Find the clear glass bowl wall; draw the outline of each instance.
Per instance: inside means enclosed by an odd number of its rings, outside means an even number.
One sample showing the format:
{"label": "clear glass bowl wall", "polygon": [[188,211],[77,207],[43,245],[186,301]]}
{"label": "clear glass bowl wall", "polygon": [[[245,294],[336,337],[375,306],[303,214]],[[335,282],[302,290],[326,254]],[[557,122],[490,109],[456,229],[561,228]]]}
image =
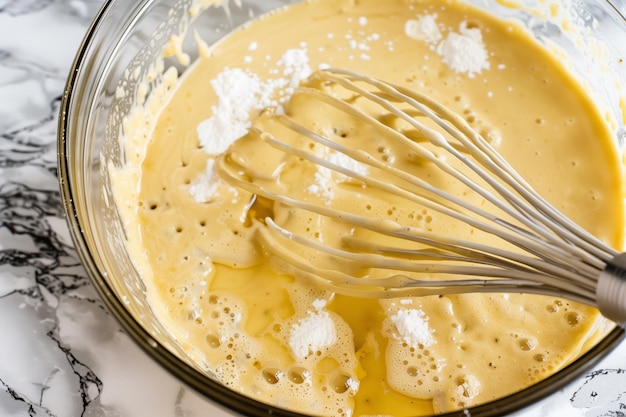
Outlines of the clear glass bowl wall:
{"label": "clear glass bowl wall", "polygon": [[[261,416],[271,413],[277,416],[296,416],[301,415],[252,400],[223,386],[194,365],[155,318],[147,302],[142,281],[125,249],[124,230],[113,200],[107,166],[110,162],[120,167],[124,162],[123,151],[119,144],[122,120],[129,110],[138,87],[137,80],[141,80],[172,34],[176,34],[189,24],[209,45],[255,16],[296,1],[274,0],[243,1],[241,8],[231,3],[228,14],[223,7],[211,7],[190,23],[191,1],[159,0],[128,1],[112,0],[105,3],[89,29],[79,50],[67,83],[59,121],[59,178],[70,230],[85,269],[105,303],[127,332],[145,352],[178,378],[208,398],[242,415]],[[625,64],[617,58],[626,56],[626,5],[616,0],[586,0],[573,3],[575,20],[584,30],[586,39],[595,39],[605,43],[610,54],[609,59],[605,62],[563,34],[556,25],[516,8],[509,8],[491,0],[472,0],[477,6],[489,8],[495,14],[523,21],[540,41],[555,44],[568,53],[577,74],[589,84],[597,99],[617,121],[616,141],[621,148],[624,141],[624,128],[615,81],[606,76],[606,63],[613,75],[626,77]],[[554,392],[591,367],[623,339],[624,331],[616,328],[581,358],[552,377],[516,394],[470,410],[472,416],[502,415],[529,405]],[[184,50],[193,59],[197,57],[197,49],[189,35],[184,42]],[[116,97],[116,90],[121,81],[126,83],[126,97]],[[173,59],[165,62],[166,66],[177,66],[180,72],[186,70]],[[462,412],[448,415],[467,415]]]}

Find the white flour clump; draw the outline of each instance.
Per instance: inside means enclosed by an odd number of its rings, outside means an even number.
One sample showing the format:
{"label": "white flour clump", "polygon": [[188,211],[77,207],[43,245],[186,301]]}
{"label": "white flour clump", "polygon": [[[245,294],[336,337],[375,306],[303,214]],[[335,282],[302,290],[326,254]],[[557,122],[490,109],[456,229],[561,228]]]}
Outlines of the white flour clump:
{"label": "white flour clump", "polygon": [[210,82],[218,98],[218,104],[213,107],[213,116],[199,123],[197,130],[200,142],[206,152],[211,155],[217,155],[224,152],[234,141],[246,134],[251,124],[250,119],[250,112],[255,109],[267,107],[272,104],[271,96],[273,92],[271,86],[262,82],[256,74],[238,68],[232,69],[227,68]]}
{"label": "white flour clump", "polygon": [[405,34],[412,39],[419,40],[429,44],[436,53],[441,56],[443,61],[449,68],[458,73],[465,73],[471,78],[485,70],[489,69],[488,53],[485,46],[480,29],[475,27],[469,28],[466,21],[461,22],[458,33],[451,30],[444,40],[437,19],[437,14],[430,14],[406,21],[405,26]]}
{"label": "white flour clump", "polygon": [[[251,71],[238,68],[226,68],[210,83],[217,96],[217,104],[212,107],[212,116],[200,123],[197,127],[198,139],[205,152],[213,157],[226,151],[231,144],[247,134],[252,123],[250,114],[268,107],[277,107],[277,113],[282,112],[281,104],[285,103],[292,95],[295,87],[312,72],[308,64],[307,49],[301,48],[286,51],[270,72],[279,77],[263,80]],[[189,189],[190,194],[197,202],[208,202],[223,181],[217,175],[213,175],[213,168],[210,164],[204,173],[197,178]],[[258,47],[254,44],[253,49]],[[209,164],[214,161],[210,159]]]}
{"label": "white flour clump", "polygon": [[310,354],[330,346],[334,344],[337,338],[335,325],[328,312],[322,310],[326,304],[326,300],[316,300],[314,303],[315,312],[309,312],[308,316],[298,321],[291,329],[289,344],[293,353],[297,359],[304,359]]}
{"label": "white flour clump", "polygon": [[194,198],[196,202],[210,202],[214,197],[218,188],[219,182],[215,175],[217,175],[214,170],[214,160],[208,160],[205,172],[198,177],[195,182],[190,185],[189,191]]}
{"label": "white flour clump", "polygon": [[[349,177],[323,166],[319,165],[313,177],[314,182],[306,188],[307,192],[311,194],[318,195],[326,200],[326,204],[330,204],[335,197],[333,187],[335,184],[349,180]],[[324,152],[320,152],[316,155],[335,165],[339,166],[363,176],[367,175],[369,171],[368,167],[364,164],[342,153],[328,150],[326,147]]]}
{"label": "white flour clump", "polygon": [[217,96],[218,102],[212,109],[212,116],[198,124],[197,131],[200,143],[205,151],[211,155],[217,155],[223,153],[232,143],[246,134],[251,125],[251,112],[272,106],[277,107],[288,99],[297,85],[305,78],[311,74],[311,70],[308,65],[308,57],[306,49],[287,50],[270,73],[279,74],[279,78],[263,80],[256,74],[250,71],[239,68],[227,68],[210,82]]}
{"label": "white flour clump", "polygon": [[334,191],[332,187],[332,174],[330,170],[324,167],[319,166],[313,177],[313,183],[306,188],[306,189],[309,194],[317,195],[325,199],[327,204],[330,204],[335,197]]}
{"label": "white flour clump", "polygon": [[275,88],[287,88],[281,92],[290,96],[294,88],[298,86],[300,82],[311,74],[311,70],[308,64],[309,60],[306,49],[292,49],[285,52],[277,64],[283,68],[282,73],[284,79],[274,80]]}
{"label": "white flour clump", "polygon": [[197,203],[207,203],[223,196],[225,191],[229,193],[235,200],[239,194],[238,190],[219,177],[219,176],[215,170],[215,162],[213,159],[209,159],[204,173],[200,174],[196,179],[189,187],[189,192]]}
{"label": "white flour clump", "polygon": [[437,50],[438,54],[442,56],[443,62],[456,72],[461,73],[467,73],[470,78],[472,78],[483,70],[489,70],[488,54],[482,39],[482,34],[479,28],[467,28],[467,22],[462,22],[459,29],[459,33],[452,32],[448,34],[447,38],[439,44]]}
{"label": "white flour clump", "polygon": [[401,340],[410,346],[416,348],[419,346],[428,347],[435,343],[432,332],[428,324],[428,318],[422,310],[418,309],[399,309],[396,313],[391,316],[390,319],[394,325],[396,330],[393,335],[396,338]]}
{"label": "white flour clump", "polygon": [[443,38],[436,21],[437,16],[435,13],[430,15],[426,15],[413,19],[408,20],[405,24],[405,32],[408,37],[417,40],[422,40],[427,43],[437,43]]}

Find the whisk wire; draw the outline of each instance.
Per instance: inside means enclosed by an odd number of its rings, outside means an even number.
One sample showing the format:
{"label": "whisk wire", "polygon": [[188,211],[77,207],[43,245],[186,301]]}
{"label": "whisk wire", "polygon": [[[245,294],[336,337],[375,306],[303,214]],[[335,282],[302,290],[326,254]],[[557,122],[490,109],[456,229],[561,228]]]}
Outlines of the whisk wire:
{"label": "whisk wire", "polygon": [[[439,235],[421,228],[337,208],[316,198],[311,199],[272,188],[247,167],[245,158],[239,158],[235,149],[217,158],[215,167],[220,176],[232,185],[286,206],[347,224],[352,233],[342,237],[336,247],[291,230],[270,217],[261,220],[267,225],[258,229],[259,240],[282,270],[319,283],[344,294],[377,297],[454,294],[472,292],[519,292],[562,296],[598,307],[611,318],[626,322],[626,284],[626,259],[614,262],[619,253],[570,220],[537,193],[493,147],[484,137],[474,130],[466,120],[431,98],[416,91],[346,70],[331,69],[315,72],[309,85],[321,84],[321,88],[300,86],[293,97],[303,96],[322,102],[372,128],[375,133],[433,166],[483,199],[479,204],[444,190],[419,175],[365,149],[359,149],[318,132],[286,114],[271,116],[279,125],[316,146],[308,146],[278,137],[272,131],[250,130],[250,136],[263,141],[289,158],[303,160],[360,183],[364,188],[432,210],[497,239],[490,243]],[[373,116],[356,103],[361,101],[378,106],[390,115],[407,123],[414,132],[396,128]],[[349,265],[348,270],[361,269],[357,275],[324,266],[300,255],[310,252],[321,254],[336,261],[335,265]],[[365,173],[319,153],[318,144],[327,150],[341,154],[374,171]],[[389,237],[393,244],[372,243],[354,233],[361,230]],[[334,93],[333,86],[341,86],[350,97]],[[458,168],[445,158],[450,156],[462,164]],[[485,203],[490,204],[489,209],[479,207]]]}
{"label": "whisk wire", "polygon": [[[511,216],[523,223],[528,229],[521,229],[517,226],[456,196],[439,189],[407,171],[398,169],[388,163],[384,162],[361,150],[349,148],[322,136],[299,124],[286,115],[276,116],[282,124],[314,141],[343,154],[355,160],[385,171],[419,189],[409,188],[397,182],[379,181],[374,177],[362,174],[277,139],[271,133],[262,133],[261,138],[274,147],[283,151],[358,180],[368,185],[432,209],[491,234],[498,235],[503,239],[552,263],[557,259],[560,266],[564,265],[574,271],[587,271],[591,277],[598,275],[596,269],[604,265],[586,253],[574,259],[583,258],[577,265],[571,265],[572,252],[563,249],[563,245],[554,245],[552,235],[546,231],[541,235],[545,240],[539,238],[533,234],[539,232],[539,226],[530,219],[513,210],[502,201],[455,169],[424,149],[420,149],[420,154],[437,165],[448,174],[458,179]],[[419,146],[400,133],[386,126],[350,105],[333,97],[320,98],[338,108],[347,108],[351,114],[369,122],[373,126],[413,149]],[[305,89],[302,93],[319,95],[319,90]],[[511,232],[507,233],[493,227],[492,224],[503,226]],[[424,197],[421,191],[425,191],[436,198]],[[463,208],[469,211],[469,216],[458,209]],[[579,250],[576,246],[567,245],[566,249],[573,248]],[[516,198],[503,190],[510,199]],[[433,131],[437,136],[442,134]],[[488,220],[480,222],[480,218]]]}
{"label": "whisk wire", "polygon": [[[433,144],[442,148],[467,166],[498,193],[502,196],[509,205],[503,204],[501,199],[495,198],[465,176],[454,171],[450,165],[443,163],[436,158],[430,160],[442,169],[479,193],[508,214],[539,232],[536,221],[547,227],[564,240],[552,240],[550,233],[541,236],[557,244],[569,242],[568,250],[573,251],[580,257],[587,257],[590,253],[597,257],[613,257],[618,254],[574,223],[548,203],[520,176],[500,154],[461,117],[434,100],[415,91],[341,69],[332,69],[315,73],[319,78],[342,86],[378,104],[410,124],[426,137]],[[461,144],[479,163],[479,165],[455,149],[443,135],[427,127],[388,100],[354,84],[354,79],[375,87],[381,91],[416,109],[438,125]],[[356,114],[371,124],[381,124],[377,120],[332,96],[326,94],[321,99],[330,99],[341,110]],[[503,186],[503,182],[521,196],[523,200]],[[509,208],[515,208],[522,216],[512,212]],[[594,258],[589,258],[589,262],[595,262]],[[341,73],[341,77],[332,75]],[[535,223],[529,222],[531,218]]]}
{"label": "whisk wire", "polygon": [[[409,148],[436,165],[440,169],[463,183],[512,217],[526,226],[526,234],[539,234],[547,242],[563,247],[564,240],[553,240],[553,234],[542,226],[547,223],[545,217],[540,217],[541,223],[537,223],[536,214],[522,201],[493,179],[483,170],[452,147],[442,134],[427,127],[386,100],[343,79],[326,75],[324,79],[338,83],[379,104],[397,116],[403,118],[422,133],[432,143],[448,151],[478,174],[510,203],[507,204],[450,165],[397,131],[388,127],[349,103],[315,89],[300,89],[297,93],[313,95],[337,108],[355,116],[400,141]],[[443,201],[452,202],[455,206],[465,208],[485,219],[501,225],[518,233],[519,228],[454,196],[434,187],[405,171],[399,170],[368,155],[367,161],[360,158],[360,152],[343,147],[304,128],[289,120],[289,126],[319,143],[332,148],[353,158],[393,173],[398,177],[402,178],[426,191],[432,192],[436,195],[443,196]],[[580,252],[579,257],[598,267],[604,264],[574,245],[566,245],[570,256],[572,250]],[[441,119],[419,103],[413,103],[411,98],[401,96],[408,104],[412,104],[422,112],[437,120]],[[462,220],[484,231],[487,226],[482,223],[478,223],[471,217]],[[447,124],[440,124],[454,137],[461,136]],[[526,250],[531,250],[539,256],[546,253],[542,250],[522,247]],[[503,239],[515,244],[520,243],[502,235]],[[283,123],[288,119],[282,117]],[[463,143],[466,147],[472,144]],[[387,89],[388,94],[394,92]],[[508,171],[501,174],[508,175]],[[344,175],[350,175],[344,171]]]}
{"label": "whisk wire", "polygon": [[[279,140],[269,133],[264,133],[261,138],[274,147],[360,181],[372,187],[403,198],[434,210],[501,238],[527,251],[540,255],[546,261],[554,262],[553,259],[571,258],[570,254],[542,240],[482,209],[456,196],[436,188],[406,171],[400,170],[375,158],[361,150],[347,148],[320,135],[298,124],[286,116],[278,116],[281,123],[295,131],[317,142],[330,147],[356,160],[384,170],[411,185],[417,186],[419,189],[403,187],[401,182],[393,182],[378,180],[375,176],[365,175],[296,147]],[[347,214],[341,214],[335,209],[330,210],[314,205],[308,204],[305,209],[320,214],[346,219]],[[375,229],[378,222],[364,217],[352,216],[350,220],[369,229]],[[597,271],[582,261],[576,271],[587,271],[591,277],[597,275]],[[501,203],[484,189],[480,189],[482,195],[496,202]],[[437,198],[427,198],[420,192],[424,190],[433,194],[438,193]],[[389,129],[389,134],[401,136],[395,131],[382,125],[377,127]],[[498,224],[504,226],[510,233],[491,225]],[[285,202],[284,196],[276,195],[271,197]],[[459,208],[466,208],[471,214],[464,214]],[[479,218],[484,218],[492,223],[480,221]],[[488,248],[493,252],[500,251],[496,248]],[[480,188],[476,183],[470,183],[475,188]],[[265,193],[257,188],[256,192]],[[409,147],[414,142],[408,142]],[[513,256],[509,253],[503,256]],[[300,208],[305,208],[299,203]]]}
{"label": "whisk wire", "polygon": [[[571,244],[571,250],[578,251],[577,256],[585,256],[588,252],[599,258],[614,257],[618,252],[613,250],[598,239],[573,222],[557,210],[535,191],[513,167],[485,141],[483,137],[470,127],[464,119],[425,96],[421,97],[437,109],[439,114],[445,114],[445,119],[454,124],[458,131],[452,130],[445,126],[446,130],[456,139],[462,142],[465,148],[472,150],[472,155],[495,176],[489,175],[482,176],[483,170],[470,159],[464,157],[448,142],[443,142],[441,146],[461,160],[493,187],[514,207],[528,217],[541,222],[560,237]],[[517,199],[494,178],[500,178],[521,196],[523,200]],[[398,87],[402,91],[411,91],[404,88]],[[480,158],[484,154],[486,158]],[[465,139],[470,137],[471,141]]]}
{"label": "whisk wire", "polygon": [[400,273],[388,275],[383,278],[356,277],[334,269],[325,269],[311,263],[295,253],[290,247],[280,242],[281,237],[291,243],[297,242],[330,255],[342,257],[352,262],[367,264],[380,263],[372,253],[362,254],[342,251],[291,233],[270,221],[270,229],[259,229],[260,240],[268,247],[273,248],[271,253],[285,263],[281,268],[314,281],[325,280],[327,285],[335,291],[346,295],[376,297],[425,296],[448,294],[461,294],[471,292],[519,292],[566,297],[595,306],[594,291],[569,284],[566,289],[561,286],[552,286],[546,282],[546,275],[539,272],[528,270],[519,270],[502,268],[498,269],[468,265],[455,265],[434,263],[426,264],[397,264],[394,269],[386,258],[382,261],[393,270],[420,272],[436,275],[445,274],[454,275],[490,277],[493,279],[480,279],[428,280],[420,279]]}
{"label": "whisk wire", "polygon": [[[343,238],[349,248],[361,250],[359,252],[347,251],[321,244],[312,239],[290,232],[279,226],[272,219],[265,219],[268,225],[281,236],[302,245],[333,256],[349,260],[367,268],[383,268],[393,270],[432,273],[444,273],[452,275],[469,275],[495,278],[522,279],[530,274],[540,274],[545,278],[542,283],[553,286],[561,280],[570,292],[583,287],[590,290],[593,286],[583,286],[578,283],[576,274],[557,268],[551,267],[528,256],[459,239],[439,237],[435,240],[424,235],[407,232],[387,232],[393,236],[424,244],[429,248],[440,248],[444,251],[405,249],[379,245],[348,237]],[[459,262],[463,264],[434,263],[441,260]],[[490,267],[476,267],[477,264]],[[380,233],[388,233],[381,229]]]}
{"label": "whisk wire", "polygon": [[[230,171],[231,166],[220,163],[217,168],[222,176],[229,176],[229,181],[239,187],[274,201],[279,201],[285,205],[298,208],[362,227],[375,232],[432,247],[439,248],[446,251],[447,255],[431,256],[427,259],[421,259],[421,266],[417,261],[417,257],[426,253],[412,249],[403,251],[413,257],[413,262],[400,264],[391,254],[391,250],[386,250],[387,256],[374,255],[372,250],[359,254],[343,251],[323,245],[280,227],[270,218],[264,220],[271,228],[292,241],[316,250],[354,261],[359,259],[361,263],[368,263],[372,265],[384,265],[384,269],[410,270],[414,272],[446,273],[456,275],[473,275],[489,277],[519,278],[526,274],[542,274],[545,282],[555,283],[560,280],[564,285],[573,289],[577,286],[589,289],[593,288],[593,277],[598,275],[598,271],[591,271],[585,274],[563,268],[562,264],[554,265],[519,253],[470,241],[448,238],[442,236],[430,237],[418,228],[404,227],[390,221],[384,222],[322,205],[292,198],[288,195],[275,193],[259,185],[237,178],[237,174]],[[372,186],[384,187],[386,191],[401,194],[419,203],[431,204],[430,200],[422,201],[418,196],[395,189],[396,184],[385,184],[368,177],[355,173],[354,176]],[[480,262],[481,258],[497,268],[481,269],[468,266],[434,266],[433,262],[439,260],[450,260],[461,261],[467,264]],[[313,155],[306,155],[311,161],[340,172],[349,172],[345,168]],[[299,149],[293,149],[264,132],[264,139],[281,147],[287,146],[289,151],[299,157],[303,151]],[[456,216],[462,220],[471,221],[462,216]],[[435,207],[439,210],[445,212],[445,208]],[[513,275],[512,270],[516,270],[517,274]],[[365,284],[360,279],[359,284]]]}

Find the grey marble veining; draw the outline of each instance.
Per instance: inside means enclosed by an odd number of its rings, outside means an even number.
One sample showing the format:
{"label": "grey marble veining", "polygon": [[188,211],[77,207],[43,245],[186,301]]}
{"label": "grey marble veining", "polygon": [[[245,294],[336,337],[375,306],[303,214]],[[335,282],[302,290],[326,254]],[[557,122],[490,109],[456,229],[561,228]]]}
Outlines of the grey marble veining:
{"label": "grey marble veining", "polygon": [[[63,215],[56,174],[56,142],[57,116],[65,80],[82,37],[102,2],[85,0],[0,0],[0,416],[229,416],[182,385],[159,367],[134,345],[107,311],[86,276],[71,242]],[[626,415],[626,344],[623,344],[594,370],[560,392],[516,415],[521,416],[563,416],[608,417]]]}
{"label": "grey marble veining", "polygon": [[217,415],[223,413],[185,388],[144,355],[122,331],[101,302],[79,262],[65,223],[56,175],[56,136],[59,105],[68,72],[83,35],[100,5],[101,1],[9,0],[0,3],[0,416],[188,416],[202,414]]}

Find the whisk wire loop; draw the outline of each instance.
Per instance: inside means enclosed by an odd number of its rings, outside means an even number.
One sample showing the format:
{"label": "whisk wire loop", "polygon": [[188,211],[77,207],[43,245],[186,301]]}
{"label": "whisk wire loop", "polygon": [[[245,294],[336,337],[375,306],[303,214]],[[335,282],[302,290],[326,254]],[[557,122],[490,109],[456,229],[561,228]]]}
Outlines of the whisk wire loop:
{"label": "whisk wire loop", "polygon": [[[436,188],[406,171],[401,170],[381,161],[362,151],[348,148],[330,140],[298,124],[286,116],[279,116],[278,120],[286,126],[318,143],[328,146],[354,159],[393,174],[402,181],[392,183],[376,179],[376,177],[363,174],[276,139],[271,133],[262,133],[262,139],[276,148],[360,181],[369,186],[400,197],[434,210],[491,234],[497,234],[503,239],[525,250],[543,257],[545,261],[550,262],[554,259],[570,259],[571,254],[523,231],[518,227],[449,193]],[[320,214],[345,219],[350,217],[350,221],[363,227],[383,233],[390,234],[388,230],[384,233],[378,226],[379,221],[360,216],[350,216],[335,209],[330,210],[322,206],[287,200],[286,196],[272,195],[271,198]],[[597,275],[597,271],[585,263],[581,262],[576,268],[571,270],[577,272],[586,271],[591,278]],[[488,196],[504,208],[508,208],[485,190],[480,189],[482,195]],[[407,138],[381,124],[380,128],[390,129],[389,135],[399,136],[398,140]],[[462,175],[452,168],[444,164],[442,169],[460,176]],[[509,234],[491,225],[500,225],[513,232]],[[425,198],[421,191],[429,192],[438,198]],[[402,185],[406,183],[418,187],[419,191]],[[267,195],[267,191],[256,189],[255,192]],[[470,214],[463,213],[459,208],[466,208]],[[514,253],[508,252],[503,257],[512,257]],[[493,253],[499,248],[489,248]],[[476,184],[472,183],[473,188],[479,188]],[[370,117],[363,114],[358,117]],[[526,226],[533,226],[528,221]],[[487,222],[478,220],[486,218]],[[437,158],[433,156],[434,160],[440,162]],[[523,216],[519,220],[527,220]],[[412,140],[407,145],[413,144]],[[473,260],[472,256],[467,258]]]}
{"label": "whisk wire loop", "polygon": [[[313,95],[337,108],[354,115],[397,140],[438,166],[443,171],[462,182],[512,217],[526,226],[524,232],[517,226],[500,218],[430,184],[406,171],[400,170],[385,162],[379,160],[360,150],[348,148],[320,135],[301,125],[284,115],[277,117],[282,124],[314,141],[344,154],[355,160],[385,171],[420,189],[417,193],[414,187],[410,190],[397,184],[389,184],[358,173],[306,151],[285,143],[268,134],[263,134],[263,139],[274,147],[363,182],[430,208],[491,234],[497,234],[503,239],[550,262],[555,258],[571,258],[572,253],[562,249],[562,245],[556,245],[549,230],[540,230],[540,225],[507,204],[457,170],[397,131],[388,127],[349,104],[318,90],[307,88],[298,91],[303,94]],[[594,277],[597,273],[596,268],[603,267],[602,263],[576,246],[567,245],[566,248],[579,252],[577,259],[581,259],[580,263],[571,269],[576,271],[586,270]],[[415,125],[419,125],[426,136],[437,137],[442,134],[420,124],[411,119]],[[510,200],[516,197],[500,186],[500,193]],[[503,226],[513,233],[505,233],[494,229],[491,224]],[[436,198],[424,198],[420,191],[425,191]],[[468,209],[470,215],[463,214],[458,208]],[[409,117],[404,113],[395,107],[395,113]],[[543,239],[537,238],[534,233],[540,234]],[[530,239],[520,239],[525,235]],[[370,94],[363,90],[362,95]],[[488,221],[479,221],[480,217]]]}
{"label": "whisk wire loop", "polygon": [[[404,254],[410,254],[413,261],[400,264],[397,258],[400,251],[387,250],[385,257],[374,252],[381,252],[381,248],[367,250],[362,253],[353,253],[323,245],[280,227],[270,218],[265,219],[266,224],[289,242],[281,243],[275,239],[269,247],[278,252],[277,248],[283,247],[282,256],[293,251],[286,247],[294,243],[353,262],[358,259],[360,264],[393,270],[409,270],[413,272],[426,272],[431,274],[468,275],[514,279],[520,281],[505,282],[480,280],[483,284],[487,282],[487,286],[495,286],[522,289],[519,285],[523,282],[523,288],[530,286],[535,287],[540,284],[527,280],[523,281],[522,277],[532,275],[541,275],[543,285],[562,283],[559,291],[572,291],[593,290],[593,285],[581,281],[580,272],[573,271],[515,252],[470,241],[448,238],[442,236],[430,237],[419,229],[401,226],[389,221],[385,222],[332,208],[327,206],[295,199],[285,194],[277,194],[260,186],[238,178],[229,165],[219,164],[218,169],[222,176],[228,176],[230,182],[238,187],[286,205],[360,226],[375,232],[426,245],[428,247],[439,248],[445,251],[435,256],[429,256],[416,261],[419,255],[426,254],[415,250],[405,250]],[[496,268],[479,268],[469,265],[435,265],[437,260],[452,260],[472,264],[480,263],[482,258],[483,263]],[[309,156],[312,161],[344,173],[348,169],[313,156]],[[349,279],[351,285],[369,288],[373,283],[372,279]],[[301,270],[310,270],[313,266],[303,267],[303,260],[290,257],[289,261],[294,265],[299,265]],[[418,285],[412,283],[411,288],[431,288],[433,284],[430,280]],[[372,186],[376,180],[355,174]],[[376,294],[361,288],[359,293],[371,296]],[[456,292],[464,292],[462,287],[455,279]],[[317,270],[318,275],[328,277],[329,271]],[[276,140],[264,132],[264,140],[272,142]],[[299,149],[289,149],[295,155],[301,155]],[[374,282],[390,285],[389,279]],[[409,194],[417,202],[422,202],[417,195]],[[281,142],[276,142],[278,148],[286,145]],[[265,241],[269,242],[269,234],[264,234]],[[591,282],[594,273],[590,273],[588,278]],[[365,243],[361,241],[359,244],[363,250]],[[351,240],[354,247],[357,241]],[[338,273],[331,272],[334,278]],[[437,207],[441,212],[446,210]],[[423,282],[414,279],[410,281]]]}
{"label": "whisk wire loop", "polygon": [[[566,288],[559,286],[550,286],[545,283],[545,273],[502,268],[496,272],[493,268],[473,266],[454,266],[436,263],[405,265],[397,265],[397,271],[423,272],[433,275],[454,275],[492,277],[492,279],[456,279],[450,280],[420,279],[401,273],[388,274],[384,278],[356,277],[335,269],[322,268],[299,256],[286,244],[280,243],[280,238],[286,239],[288,243],[302,243],[312,249],[317,249],[323,252],[343,257],[351,261],[370,263],[378,261],[371,258],[372,254],[358,254],[340,251],[313,241],[302,242],[302,236],[292,234],[270,221],[271,227],[267,229],[259,229],[259,236],[265,247],[272,247],[272,255],[279,259],[282,263],[279,269],[310,280],[316,284],[322,279],[326,286],[336,292],[352,296],[380,297],[384,298],[408,296],[433,296],[470,293],[501,292],[518,292],[566,297],[590,305],[595,305],[595,296],[594,291],[571,285]],[[391,267],[386,258],[384,263]]]}
{"label": "whisk wire loop", "polygon": [[[338,69],[332,69],[315,73],[321,79],[338,84],[378,104],[410,124],[426,136],[430,142],[448,152],[468,167],[505,199],[508,204],[502,204],[502,200],[494,197],[465,176],[436,158],[430,160],[440,168],[470,187],[511,216],[533,228],[538,233],[537,223],[528,223],[531,219],[542,224],[564,239],[552,243],[572,242],[569,249],[577,252],[578,256],[586,257],[590,253],[596,256],[616,256],[618,251],[613,251],[593,236],[568,219],[540,196],[489,143],[468,124],[466,120],[432,99],[414,90],[384,82],[354,72]],[[472,158],[468,158],[462,153],[456,150],[444,136],[420,123],[418,119],[408,114],[388,100],[354,84],[354,79],[375,87],[381,91],[416,109],[447,132],[451,137],[460,142],[465,150],[471,154]],[[372,117],[327,94],[324,97],[335,101],[336,108],[356,114],[371,124],[381,124]],[[520,195],[521,199],[506,188],[503,183]],[[550,234],[542,234],[543,238],[550,239]],[[508,209],[515,208],[521,216]],[[342,74],[341,78],[333,74]]]}
{"label": "whisk wire loop", "polygon": [[[265,226],[258,229],[259,241],[282,270],[322,284],[335,291],[353,295],[381,297],[503,291],[563,296],[598,307],[616,322],[626,322],[626,300],[616,301],[614,293],[626,294],[626,279],[616,278],[623,270],[612,263],[619,253],[570,220],[536,192],[492,145],[463,118],[435,100],[417,91],[346,70],[329,69],[315,72],[307,86],[300,86],[293,95],[329,105],[333,109],[357,120],[372,132],[429,164],[484,200],[478,203],[445,190],[414,172],[369,151],[321,132],[287,114],[272,114],[272,119],[282,128],[277,131],[251,128],[250,137],[264,142],[284,155],[328,170],[389,198],[399,198],[416,206],[439,212],[448,218],[498,239],[503,245],[440,235],[420,228],[339,208],[319,200],[291,194],[258,177],[232,149],[217,159],[215,167],[221,177],[232,185],[282,205],[337,221],[354,231],[363,230],[390,238],[392,244],[374,243],[353,233],[343,236],[337,247],[292,230],[271,217],[260,219]],[[368,111],[372,105],[406,124],[412,131],[391,125]],[[320,147],[368,167],[366,172],[327,157],[327,153],[319,152]],[[322,265],[305,253],[315,253],[340,265],[350,265],[345,271]],[[306,141],[282,138],[286,131]],[[449,163],[448,157],[460,162],[459,166]],[[605,281],[598,292],[598,279]]]}

